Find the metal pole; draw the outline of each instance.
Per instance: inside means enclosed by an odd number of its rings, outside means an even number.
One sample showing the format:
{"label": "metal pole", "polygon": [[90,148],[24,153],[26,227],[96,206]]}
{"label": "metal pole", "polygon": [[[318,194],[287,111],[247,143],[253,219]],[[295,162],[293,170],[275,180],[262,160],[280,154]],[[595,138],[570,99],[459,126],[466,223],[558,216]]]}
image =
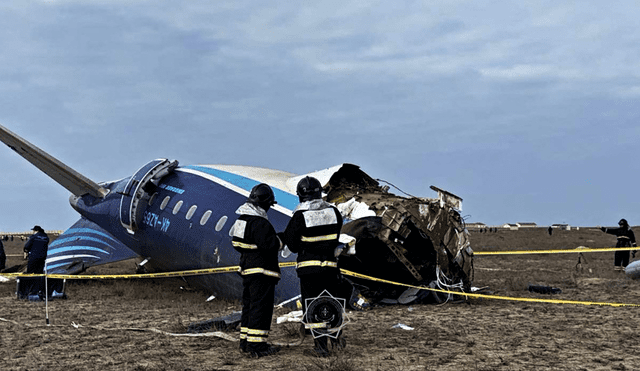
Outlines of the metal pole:
{"label": "metal pole", "polygon": [[48,326],[50,325],[48,311],[48,280],[47,267],[45,262],[45,271],[44,269],[45,277],[45,298],[46,318],[46,325]]}

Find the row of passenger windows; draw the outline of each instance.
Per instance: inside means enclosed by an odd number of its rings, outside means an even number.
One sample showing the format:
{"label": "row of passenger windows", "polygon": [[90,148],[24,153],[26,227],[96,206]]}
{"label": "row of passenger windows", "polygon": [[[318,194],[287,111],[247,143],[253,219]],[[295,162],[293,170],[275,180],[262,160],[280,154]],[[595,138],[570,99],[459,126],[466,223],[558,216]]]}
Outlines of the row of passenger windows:
{"label": "row of passenger windows", "polygon": [[[200,225],[204,226],[208,221],[212,214],[212,210],[207,210],[202,216],[200,220]],[[218,231],[222,230],[228,218],[227,216],[222,216],[218,221],[215,227],[215,230]],[[192,205],[189,209],[186,214],[186,220],[191,220],[197,209],[197,205]],[[183,205],[183,201],[179,200],[175,205],[172,210],[173,215],[175,215],[179,212]],[[167,206],[171,198],[170,196],[166,196],[163,200],[160,206],[160,210],[164,210]],[[149,200],[149,206],[152,206],[157,196],[157,193],[154,193]]]}

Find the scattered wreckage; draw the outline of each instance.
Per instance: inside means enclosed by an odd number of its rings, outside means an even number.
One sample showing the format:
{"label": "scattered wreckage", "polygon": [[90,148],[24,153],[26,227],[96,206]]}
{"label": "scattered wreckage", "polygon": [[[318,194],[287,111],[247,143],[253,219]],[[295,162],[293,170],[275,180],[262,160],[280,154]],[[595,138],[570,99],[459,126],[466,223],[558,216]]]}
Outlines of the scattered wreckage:
{"label": "scattered wreckage", "polygon": [[[379,279],[411,285],[440,289],[470,292],[473,278],[473,251],[470,245],[469,236],[460,213],[462,201],[460,197],[433,186],[430,188],[438,193],[438,198],[401,197],[389,192],[389,186],[383,186],[354,165],[345,164],[342,168],[333,174],[324,188],[325,200],[336,205],[345,219],[341,234],[355,237],[355,254],[339,256],[339,268]],[[354,289],[348,304],[357,309],[376,303],[399,303],[404,304],[412,302],[441,303],[449,299],[450,295],[429,290],[421,290],[353,276],[345,276]]]}

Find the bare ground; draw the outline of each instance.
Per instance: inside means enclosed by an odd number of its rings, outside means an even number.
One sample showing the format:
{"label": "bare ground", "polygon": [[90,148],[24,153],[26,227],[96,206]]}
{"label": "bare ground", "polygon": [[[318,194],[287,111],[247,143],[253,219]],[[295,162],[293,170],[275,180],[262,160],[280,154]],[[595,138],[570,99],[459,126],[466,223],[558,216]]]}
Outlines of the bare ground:
{"label": "bare ground", "polygon": [[[362,312],[348,311],[349,323],[346,328],[347,348],[325,359],[310,358],[302,352],[313,344],[309,336],[299,345],[286,348],[274,356],[257,359],[247,358],[238,351],[237,332],[230,333],[234,340],[217,337],[181,337],[168,334],[184,334],[188,325],[241,310],[238,303],[219,300],[205,301],[207,295],[198,291],[182,290],[180,279],[148,280],[67,281],[68,300],[50,300],[48,307],[49,326],[44,302],[31,302],[15,299],[15,283],[0,284],[0,370],[233,370],[250,369],[309,370],[640,370],[640,307],[536,303],[490,299],[470,299],[457,304],[388,306]],[[640,304],[640,282],[612,270],[613,252],[584,253],[579,267],[577,254],[476,256],[474,286],[488,286],[494,295],[548,299]],[[598,231],[556,231],[552,237],[539,229],[530,231],[502,231],[492,234],[472,233],[475,251],[572,248],[579,246],[610,247],[615,241]],[[296,324],[276,325],[275,316],[270,339],[275,342],[295,343],[299,338]],[[548,285],[562,289],[562,294],[538,294],[527,291],[527,284]],[[98,273],[130,272],[132,262],[101,267]],[[17,254],[19,246],[5,243],[8,254]],[[408,330],[392,327],[399,323],[414,327]],[[21,258],[10,257],[7,265],[16,264]],[[287,309],[278,309],[276,315],[286,314]],[[153,328],[166,333],[151,332]]]}

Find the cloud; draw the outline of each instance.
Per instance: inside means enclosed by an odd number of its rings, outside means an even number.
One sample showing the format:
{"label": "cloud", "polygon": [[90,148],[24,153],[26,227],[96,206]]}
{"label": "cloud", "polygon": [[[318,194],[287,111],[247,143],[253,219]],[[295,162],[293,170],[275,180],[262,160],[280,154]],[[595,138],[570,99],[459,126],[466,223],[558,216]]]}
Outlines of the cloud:
{"label": "cloud", "polygon": [[564,70],[552,65],[517,65],[507,68],[483,68],[479,70],[480,74],[485,77],[506,80],[538,80],[561,79],[578,79],[582,77],[576,70]]}
{"label": "cloud", "polygon": [[622,88],[617,92],[620,96],[629,99],[636,98],[640,97],[640,85],[634,85],[636,86],[631,86]]}
{"label": "cloud", "polygon": [[[36,1],[7,0],[0,3],[0,66],[0,121],[22,133],[34,133],[33,141],[47,150],[65,151],[59,156],[98,179],[124,176],[122,164],[133,167],[155,156],[173,156],[182,162],[245,163],[303,172],[347,161],[397,171],[406,183],[416,182],[412,173],[428,174],[464,182],[468,162],[479,158],[488,163],[521,156],[561,164],[578,155],[594,161],[593,167],[604,168],[615,144],[635,136],[630,124],[637,122],[638,112],[634,104],[640,94],[640,34],[634,2],[525,2],[413,1],[391,2],[355,0],[290,3],[257,2],[253,0],[209,1],[50,0]],[[474,192],[494,199],[487,185],[498,181],[479,172],[462,193]],[[530,174],[522,171],[522,182],[535,184],[549,175],[532,168]],[[239,149],[238,142],[265,155],[258,156]],[[500,176],[504,168],[496,167],[492,175]],[[614,123],[621,123],[615,130],[603,130]]]}

